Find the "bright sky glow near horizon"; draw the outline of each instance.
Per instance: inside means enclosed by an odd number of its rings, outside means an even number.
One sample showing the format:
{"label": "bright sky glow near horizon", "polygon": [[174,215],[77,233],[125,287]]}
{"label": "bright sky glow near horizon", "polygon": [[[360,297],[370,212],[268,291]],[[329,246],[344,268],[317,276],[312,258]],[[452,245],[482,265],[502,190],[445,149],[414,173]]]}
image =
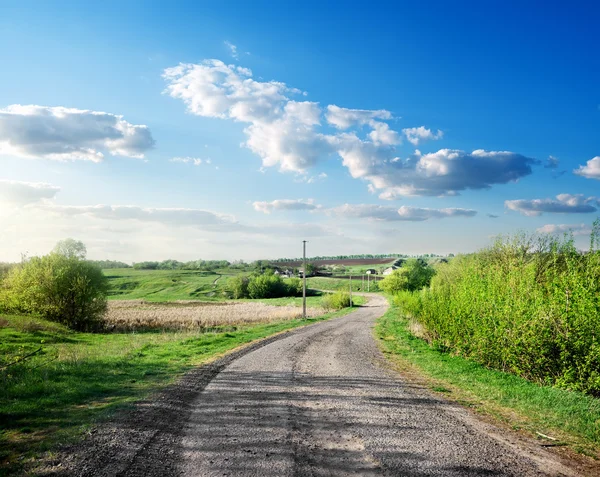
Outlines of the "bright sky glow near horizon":
{"label": "bright sky glow near horizon", "polygon": [[585,248],[600,206],[600,6],[591,2],[380,2],[356,2],[343,7],[337,2],[276,3],[266,1],[190,2],[61,2],[3,1],[0,12],[0,261],[18,261],[22,254],[46,254],[58,240],[71,236],[87,244],[89,258],[132,261],[172,259],[252,259],[300,256],[305,238],[310,256],[369,253],[462,253],[490,245],[492,236],[517,232],[562,233],[571,229],[580,248]]}

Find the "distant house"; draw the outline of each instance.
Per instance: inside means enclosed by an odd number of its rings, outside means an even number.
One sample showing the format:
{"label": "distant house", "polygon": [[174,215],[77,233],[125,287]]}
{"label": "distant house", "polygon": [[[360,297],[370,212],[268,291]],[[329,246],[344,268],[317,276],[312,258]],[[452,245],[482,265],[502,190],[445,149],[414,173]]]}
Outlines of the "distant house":
{"label": "distant house", "polygon": [[367,269],[365,273],[368,275],[376,275],[377,273],[378,272],[374,269]]}
{"label": "distant house", "polygon": [[387,276],[392,274],[394,270],[398,269],[399,268],[395,266],[391,266],[384,270],[382,274],[384,275],[382,276]]}

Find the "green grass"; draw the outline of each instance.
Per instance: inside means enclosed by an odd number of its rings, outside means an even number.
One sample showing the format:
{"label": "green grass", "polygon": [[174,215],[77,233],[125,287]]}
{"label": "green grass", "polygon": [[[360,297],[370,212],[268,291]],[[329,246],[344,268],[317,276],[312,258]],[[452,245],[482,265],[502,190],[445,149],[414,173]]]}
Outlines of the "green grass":
{"label": "green grass", "polygon": [[[294,320],[243,327],[230,327],[220,332],[207,333],[189,332],[151,332],[92,334],[69,331],[60,325],[32,317],[0,315],[0,475],[18,471],[20,467],[41,453],[78,436],[92,423],[174,381],[187,370],[238,346],[285,330],[348,313],[350,308],[306,321]],[[5,366],[39,349],[43,350],[24,361],[1,370]]]}
{"label": "green grass", "polygon": [[390,262],[386,264],[364,265],[345,265],[345,270],[342,275],[347,275],[351,274],[357,276],[365,274],[367,270],[372,269],[376,270],[379,275],[382,270],[391,266],[398,260],[396,259],[390,259]]}
{"label": "green grass", "polygon": [[447,354],[431,347],[423,340],[414,336],[409,332],[408,323],[397,306],[392,306],[378,322],[376,331],[384,351],[405,371],[416,371],[419,376],[425,376],[433,390],[444,393],[448,397],[498,418],[515,428],[525,430],[533,435],[537,432],[556,437],[576,451],[597,457],[600,446],[600,400],[581,393],[536,384],[514,375],[489,369],[464,358]]}
{"label": "green grass", "polygon": [[132,299],[143,299],[149,301],[195,300],[219,300],[224,298],[222,294],[229,278],[236,276],[232,274],[223,274],[219,272],[190,271],[186,270],[137,270],[129,268],[127,269],[108,269],[103,271],[109,280],[109,299],[127,300]]}
{"label": "green grass", "polygon": [[[323,277],[312,277],[307,279],[307,287],[312,289],[329,290],[339,291],[337,290],[349,291],[350,285],[349,286],[350,279],[339,279]],[[367,292],[367,282],[365,279],[364,283],[361,279],[352,279],[352,291],[357,292]],[[373,291],[373,283],[371,283],[371,291]]]}
{"label": "green grass", "polygon": [[[161,302],[179,300],[220,301],[227,299],[223,294],[228,280],[235,275],[224,274],[219,271],[215,273],[183,270],[137,270],[130,268],[126,269],[108,269],[103,271],[109,280],[109,300],[122,300],[141,299],[153,302]],[[328,290],[348,290],[348,281],[324,278],[309,278],[306,285],[310,288],[329,287]],[[278,306],[290,305],[302,306],[302,297],[282,297],[284,298],[250,300]],[[307,307],[320,307],[321,296],[307,296]],[[353,291],[360,291],[362,281],[353,279]],[[355,305],[362,305],[365,301],[360,297],[355,297]],[[216,286],[214,283],[217,278]]]}

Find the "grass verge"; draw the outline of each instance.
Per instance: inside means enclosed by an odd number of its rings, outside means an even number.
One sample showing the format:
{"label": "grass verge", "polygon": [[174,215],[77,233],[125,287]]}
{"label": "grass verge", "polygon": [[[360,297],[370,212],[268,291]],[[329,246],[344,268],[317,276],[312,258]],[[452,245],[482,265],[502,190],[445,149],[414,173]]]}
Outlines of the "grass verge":
{"label": "grass verge", "polygon": [[556,441],[547,440],[548,445],[567,446],[579,453],[598,459],[600,447],[600,400],[584,394],[536,384],[513,375],[489,369],[464,358],[453,356],[431,347],[423,340],[412,335],[409,330],[409,322],[397,306],[392,305],[386,314],[377,321],[376,332],[384,352],[402,371],[423,381],[434,391],[443,393],[447,398],[472,408],[481,413],[491,416],[516,430],[523,431],[534,437],[545,439],[542,435],[554,437]]}
{"label": "grass verge", "polygon": [[188,332],[147,332],[94,334],[74,332],[56,324],[32,317],[0,315],[0,475],[16,474],[43,452],[51,450],[60,444],[73,441],[94,423],[108,417],[117,410],[144,398],[151,393],[173,382],[186,371],[240,346],[271,335],[308,324],[344,315],[353,310],[348,309],[307,320],[291,320],[251,326],[229,326],[221,331],[208,333]]}

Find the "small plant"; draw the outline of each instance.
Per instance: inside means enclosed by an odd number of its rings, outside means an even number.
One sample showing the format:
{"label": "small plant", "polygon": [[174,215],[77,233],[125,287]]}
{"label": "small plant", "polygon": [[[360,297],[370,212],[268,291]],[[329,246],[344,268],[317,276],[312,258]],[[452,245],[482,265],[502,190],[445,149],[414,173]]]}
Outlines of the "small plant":
{"label": "small plant", "polygon": [[350,307],[350,297],[349,293],[342,291],[336,293],[324,295],[321,301],[321,306],[327,310],[337,310],[345,308]]}

